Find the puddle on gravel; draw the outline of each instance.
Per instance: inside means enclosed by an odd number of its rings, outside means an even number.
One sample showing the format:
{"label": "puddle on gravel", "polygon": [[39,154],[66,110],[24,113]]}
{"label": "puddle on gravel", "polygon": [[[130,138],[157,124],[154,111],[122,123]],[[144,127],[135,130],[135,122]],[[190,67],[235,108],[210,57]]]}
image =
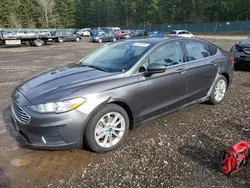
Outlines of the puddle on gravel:
{"label": "puddle on gravel", "polygon": [[23,167],[28,165],[32,162],[32,158],[30,157],[25,157],[22,159],[20,159],[16,158],[18,159],[13,159],[11,162],[11,164],[17,167]]}

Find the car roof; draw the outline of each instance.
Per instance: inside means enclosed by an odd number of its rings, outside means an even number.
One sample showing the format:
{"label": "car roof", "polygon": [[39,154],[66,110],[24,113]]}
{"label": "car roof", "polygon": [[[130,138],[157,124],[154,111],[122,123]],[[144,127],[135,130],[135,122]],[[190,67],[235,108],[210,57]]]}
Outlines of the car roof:
{"label": "car roof", "polygon": [[178,32],[188,31],[189,32],[188,30],[172,30]]}
{"label": "car roof", "polygon": [[136,42],[140,43],[138,42],[144,43],[155,44],[160,43],[164,41],[167,41],[174,38],[178,38],[176,37],[145,37],[143,38],[136,38],[125,40],[128,42]]}
{"label": "car roof", "polygon": [[[169,36],[167,37],[143,37],[143,38],[141,37],[129,39],[125,40],[126,41],[125,42],[138,43],[148,43],[153,45],[155,44],[159,44],[163,42],[171,41],[175,39],[178,40],[186,40],[199,41],[204,43],[208,43],[208,44],[212,45],[216,46],[215,45],[207,41],[202,40],[197,38],[191,38],[179,37],[175,37]],[[121,41],[122,42],[124,42],[125,41]]]}

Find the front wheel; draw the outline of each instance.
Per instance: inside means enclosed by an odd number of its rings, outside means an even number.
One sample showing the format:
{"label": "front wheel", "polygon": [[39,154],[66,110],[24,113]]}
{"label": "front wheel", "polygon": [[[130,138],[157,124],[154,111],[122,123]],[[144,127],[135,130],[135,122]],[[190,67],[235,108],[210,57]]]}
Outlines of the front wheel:
{"label": "front wheel", "polygon": [[222,75],[220,75],[216,80],[214,86],[213,86],[211,94],[209,99],[209,103],[213,104],[215,104],[213,105],[218,104],[222,102],[225,96],[227,88],[227,79]]}
{"label": "front wheel", "polygon": [[97,42],[102,43],[103,42],[102,39],[98,39],[100,40]]}
{"label": "front wheel", "polygon": [[58,42],[60,43],[64,42],[63,38],[58,38]]}
{"label": "front wheel", "polygon": [[111,41],[116,42],[116,38],[112,38],[114,39]]}
{"label": "front wheel", "polygon": [[76,42],[79,42],[80,40],[80,38],[78,37],[76,37]]}
{"label": "front wheel", "polygon": [[107,105],[106,105],[94,114],[91,118],[87,125],[85,133],[85,138],[86,142],[90,149],[97,152],[101,153],[110,151],[116,149],[122,143],[126,136],[128,132],[129,128],[129,118],[125,110],[121,107],[114,104],[109,104]]}

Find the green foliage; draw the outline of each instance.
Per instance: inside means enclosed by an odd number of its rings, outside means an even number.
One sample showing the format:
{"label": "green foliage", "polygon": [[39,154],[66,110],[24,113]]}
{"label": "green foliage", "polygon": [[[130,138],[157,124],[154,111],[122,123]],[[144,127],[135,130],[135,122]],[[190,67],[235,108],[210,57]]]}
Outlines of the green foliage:
{"label": "green foliage", "polygon": [[[38,27],[57,27],[55,28],[77,27],[81,28],[83,27],[106,26],[114,26],[160,24],[193,23],[242,20],[248,20],[250,16],[250,5],[249,0],[0,0],[0,27]],[[41,3],[45,1],[45,6]]]}

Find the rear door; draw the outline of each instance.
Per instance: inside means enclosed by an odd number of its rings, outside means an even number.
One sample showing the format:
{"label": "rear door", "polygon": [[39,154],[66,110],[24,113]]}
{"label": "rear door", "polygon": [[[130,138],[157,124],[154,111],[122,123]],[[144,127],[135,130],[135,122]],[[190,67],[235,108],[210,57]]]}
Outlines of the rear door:
{"label": "rear door", "polygon": [[146,59],[140,68],[147,69],[148,65],[152,63],[163,64],[166,66],[166,71],[163,73],[154,74],[149,77],[145,77],[142,72],[139,77],[141,94],[141,98],[147,99],[143,102],[138,103],[138,118],[141,120],[147,119],[177,108],[185,104],[187,84],[186,63],[183,63],[183,58],[182,47],[179,42],[170,42],[172,43],[167,43],[155,49]]}
{"label": "rear door", "polygon": [[186,49],[187,66],[188,84],[187,90],[188,100],[189,102],[205,97],[213,83],[217,74],[218,70],[218,61],[214,55],[215,54],[211,54],[211,50],[209,44],[199,41],[189,40],[185,40],[184,45]]}

